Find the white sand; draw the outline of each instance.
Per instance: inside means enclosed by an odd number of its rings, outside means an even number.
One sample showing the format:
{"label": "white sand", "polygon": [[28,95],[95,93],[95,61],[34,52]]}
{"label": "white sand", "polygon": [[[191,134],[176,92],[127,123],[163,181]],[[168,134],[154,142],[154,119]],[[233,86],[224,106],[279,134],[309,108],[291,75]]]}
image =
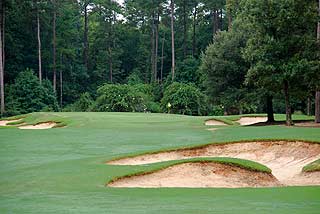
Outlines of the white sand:
{"label": "white sand", "polygon": [[20,129],[49,129],[54,127],[57,123],[51,122],[47,122],[45,123],[41,123],[34,125],[29,125],[17,127]]}
{"label": "white sand", "polygon": [[225,126],[228,125],[223,122],[216,120],[207,120],[205,123],[205,125],[210,126]]}
{"label": "white sand", "polygon": [[262,122],[267,122],[267,117],[241,117],[240,119],[235,122],[237,122],[241,125],[251,125]]}
{"label": "white sand", "polygon": [[319,172],[305,174],[301,172],[304,166],[316,160],[320,159],[320,144],[292,141],[294,142],[279,141],[281,142],[245,142],[220,145],[209,145],[201,148],[193,149],[185,149],[174,151],[155,154],[144,155],[131,158],[126,158],[109,162],[108,164],[117,165],[138,165],[167,161],[201,157],[230,157],[251,160],[265,165],[271,169],[273,174],[283,185],[292,186],[320,185],[320,176]]}

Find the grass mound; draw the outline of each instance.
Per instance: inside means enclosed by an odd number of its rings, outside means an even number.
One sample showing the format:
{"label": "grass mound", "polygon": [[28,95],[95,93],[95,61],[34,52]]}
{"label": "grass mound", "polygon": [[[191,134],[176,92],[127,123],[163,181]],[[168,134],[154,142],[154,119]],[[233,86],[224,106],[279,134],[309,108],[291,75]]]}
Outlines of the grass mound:
{"label": "grass mound", "polygon": [[317,160],[309,164],[304,167],[303,168],[303,172],[311,172],[320,171],[320,159],[318,160]]}
{"label": "grass mound", "polygon": [[187,163],[210,163],[210,162],[223,164],[231,166],[235,166],[244,169],[255,172],[261,172],[271,174],[271,169],[259,163],[247,160],[235,158],[222,157],[219,157],[215,158],[195,158],[180,160],[168,161],[160,163],[154,164],[153,163],[154,166],[150,169],[149,170],[136,172],[124,175],[125,176],[119,176],[112,179],[106,184],[108,184],[112,183],[120,179],[127,178],[135,176],[140,176],[150,174],[173,166],[182,164]]}

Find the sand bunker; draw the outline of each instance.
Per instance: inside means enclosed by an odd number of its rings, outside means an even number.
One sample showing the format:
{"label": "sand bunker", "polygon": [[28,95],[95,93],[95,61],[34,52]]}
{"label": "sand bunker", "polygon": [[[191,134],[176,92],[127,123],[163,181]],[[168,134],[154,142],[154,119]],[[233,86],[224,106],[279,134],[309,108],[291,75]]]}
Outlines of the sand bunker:
{"label": "sand bunker", "polygon": [[30,125],[17,127],[20,129],[48,129],[52,128],[56,125],[58,124],[54,122],[44,122],[46,123],[41,123],[34,125]]}
{"label": "sand bunker", "polygon": [[235,122],[237,122],[241,125],[252,125],[257,123],[266,122],[267,122],[267,117],[241,117],[240,119]]}
{"label": "sand bunker", "polygon": [[7,124],[9,123],[16,122],[17,122],[21,120],[22,119],[19,119],[15,120],[0,120],[0,126],[12,126]]}
{"label": "sand bunker", "polygon": [[196,162],[194,163],[185,163],[169,167],[159,171],[148,174],[129,177],[127,178],[123,178],[109,184],[110,187],[139,187],[148,188],[171,187],[187,187],[198,188],[219,187],[228,188],[251,187],[264,187],[279,186],[281,185],[273,175],[261,172],[256,172],[240,168],[240,167],[211,162]]}
{"label": "sand bunker", "polygon": [[[200,157],[230,157],[244,159],[254,161],[265,165],[271,169],[273,174],[283,185],[290,186],[320,185],[320,172],[308,173],[302,173],[302,168],[306,165],[316,160],[320,159],[320,144],[295,141],[291,142],[283,141],[278,141],[276,142],[246,142],[232,143],[220,145],[215,144],[206,146],[199,148],[187,149],[183,149],[175,151],[163,152],[156,154],[149,154],[130,158],[126,158],[109,162],[109,164],[116,165],[136,165],[153,163],[165,161],[176,160]],[[191,176],[192,172],[187,174]]]}
{"label": "sand bunker", "polygon": [[223,122],[216,120],[207,120],[205,123],[205,125],[210,126],[223,126],[228,125]]}

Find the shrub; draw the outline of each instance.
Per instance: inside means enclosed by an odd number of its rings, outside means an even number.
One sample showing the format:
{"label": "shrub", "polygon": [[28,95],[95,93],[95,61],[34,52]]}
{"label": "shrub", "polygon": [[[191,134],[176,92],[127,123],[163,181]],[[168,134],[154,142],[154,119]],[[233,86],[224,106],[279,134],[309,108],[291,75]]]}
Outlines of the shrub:
{"label": "shrub", "polygon": [[161,101],[161,106],[163,110],[170,113],[174,113],[192,115],[206,115],[208,108],[208,100],[206,96],[197,88],[191,84],[179,83],[175,82],[166,88],[164,92],[164,96]]}
{"label": "shrub", "polygon": [[80,98],[74,103],[65,107],[63,110],[63,111],[72,112],[86,112],[91,111],[92,106],[94,102],[94,101],[91,96],[90,93],[86,92],[86,93],[81,94]]}
{"label": "shrub", "polygon": [[8,91],[7,100],[7,107],[8,105],[7,112],[9,114],[23,114],[32,112],[45,111],[58,111],[59,109],[56,97],[54,93],[50,82],[46,80],[43,80],[41,85],[38,78],[33,74],[32,70],[27,70],[20,73],[15,80],[15,83],[10,86]]}
{"label": "shrub", "polygon": [[156,110],[158,108],[154,105],[152,95],[151,97],[152,92],[150,90],[148,85],[141,84],[135,85],[129,85],[123,84],[125,85],[115,84],[106,84],[97,89],[98,97],[94,104],[93,109],[94,111],[111,112],[109,111],[120,112],[142,112]]}

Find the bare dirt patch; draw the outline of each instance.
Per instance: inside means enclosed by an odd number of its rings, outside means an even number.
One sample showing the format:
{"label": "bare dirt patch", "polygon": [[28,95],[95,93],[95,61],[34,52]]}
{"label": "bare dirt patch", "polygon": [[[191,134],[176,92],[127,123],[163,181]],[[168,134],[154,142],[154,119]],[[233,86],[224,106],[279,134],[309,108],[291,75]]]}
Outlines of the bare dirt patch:
{"label": "bare dirt patch", "polygon": [[7,124],[10,124],[8,123],[17,122],[21,120],[22,119],[19,119],[15,120],[0,120],[0,126],[12,126]]}
{"label": "bare dirt patch", "polygon": [[320,185],[320,177],[318,173],[311,173],[306,176],[306,174],[302,173],[302,168],[306,165],[316,160],[320,159],[320,144],[295,141],[290,142],[284,141],[275,141],[273,142],[243,142],[224,144],[213,144],[197,148],[185,149],[154,154],[150,154],[110,161],[109,164],[116,165],[136,165],[147,164],[166,161],[202,157],[228,157],[244,159],[254,161],[265,165],[271,169],[274,176],[284,185],[290,186],[315,185]]}
{"label": "bare dirt patch", "polygon": [[216,120],[207,120],[206,122],[205,120],[205,125],[208,126],[226,126],[227,124],[223,122]]}
{"label": "bare dirt patch", "polygon": [[267,117],[241,117],[240,119],[235,122],[237,122],[241,125],[245,126],[246,125],[251,125],[264,122],[267,122]]}
{"label": "bare dirt patch", "polygon": [[148,188],[171,187],[207,188],[212,187],[230,188],[251,187],[264,187],[279,186],[281,185],[273,175],[261,172],[256,172],[241,168],[240,167],[211,162],[201,163],[194,162],[196,163],[185,163],[172,166],[153,173],[143,175],[139,175],[120,179],[107,185],[111,187],[139,187]]}
{"label": "bare dirt patch", "polygon": [[304,122],[297,122],[296,121],[295,126],[304,127],[315,127],[320,128],[320,123],[310,122],[312,121],[308,121]]}
{"label": "bare dirt patch", "polygon": [[44,122],[46,123],[41,123],[34,125],[29,125],[17,127],[20,129],[48,129],[52,128],[58,124],[54,122]]}

